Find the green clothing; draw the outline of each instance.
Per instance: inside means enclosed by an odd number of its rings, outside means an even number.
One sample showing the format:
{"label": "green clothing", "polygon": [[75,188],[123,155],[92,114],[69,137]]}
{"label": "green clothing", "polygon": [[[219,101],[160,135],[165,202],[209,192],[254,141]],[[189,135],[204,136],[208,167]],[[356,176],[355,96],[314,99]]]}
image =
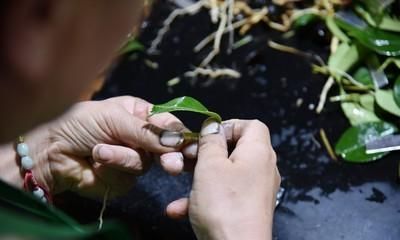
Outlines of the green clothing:
{"label": "green clothing", "polygon": [[34,239],[106,239],[121,240],[130,239],[128,232],[118,224],[114,223],[105,223],[101,231],[97,231],[97,225],[83,226],[78,223],[74,220],[52,206],[43,203],[30,194],[14,188],[0,181],[0,239],[6,236],[16,236],[21,238]]}

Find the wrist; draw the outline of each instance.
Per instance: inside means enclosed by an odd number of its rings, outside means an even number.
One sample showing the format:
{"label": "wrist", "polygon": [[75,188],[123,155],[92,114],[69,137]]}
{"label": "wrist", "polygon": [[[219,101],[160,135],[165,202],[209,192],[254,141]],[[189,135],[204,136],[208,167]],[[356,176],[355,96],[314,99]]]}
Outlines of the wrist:
{"label": "wrist", "polygon": [[[45,132],[40,132],[35,131],[30,133],[25,137],[24,142],[29,147],[29,156],[33,161],[33,166],[31,170],[33,176],[40,186],[44,187],[49,192],[53,192],[54,188],[52,182],[47,155],[47,145],[43,142],[47,139]],[[21,158],[18,154],[16,149],[17,143],[10,143],[5,145],[0,146],[0,154],[1,158],[0,167],[0,179],[5,182],[19,189],[24,189],[24,172],[21,168]]]}
{"label": "wrist", "polygon": [[24,181],[23,176],[20,170],[20,166],[18,162],[18,158],[17,154],[15,150],[15,145],[14,143],[11,143],[0,146],[0,154],[1,158],[0,163],[0,179],[5,182],[17,188],[22,189],[23,187]]}
{"label": "wrist", "polygon": [[[50,169],[49,155],[48,152],[50,142],[49,141],[49,136],[48,131],[44,128],[39,128],[31,132],[26,135],[24,141],[28,146],[30,151],[30,155],[33,161],[33,165],[32,172],[35,179],[40,186],[44,187],[47,192],[54,195],[55,189],[53,178]],[[20,158],[18,161],[20,165]]]}
{"label": "wrist", "polygon": [[[238,221],[232,221],[232,218],[229,219],[218,224],[212,224],[211,227],[204,232],[206,234],[199,234],[198,238],[202,240],[240,240],[244,239],[261,240],[268,240],[272,239],[272,220],[267,219],[258,217],[260,218],[252,218],[249,222],[243,219],[243,218]],[[258,221],[253,221],[255,219]]]}

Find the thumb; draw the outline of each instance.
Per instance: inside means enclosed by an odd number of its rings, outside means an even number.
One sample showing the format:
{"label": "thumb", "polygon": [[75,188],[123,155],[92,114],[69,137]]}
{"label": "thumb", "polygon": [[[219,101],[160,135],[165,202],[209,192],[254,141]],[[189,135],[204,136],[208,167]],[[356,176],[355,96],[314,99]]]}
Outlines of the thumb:
{"label": "thumb", "polygon": [[218,163],[217,159],[222,159],[226,160],[228,157],[227,141],[223,130],[221,126],[218,122],[211,118],[208,118],[203,124],[202,129],[200,134],[197,166],[213,164]]}

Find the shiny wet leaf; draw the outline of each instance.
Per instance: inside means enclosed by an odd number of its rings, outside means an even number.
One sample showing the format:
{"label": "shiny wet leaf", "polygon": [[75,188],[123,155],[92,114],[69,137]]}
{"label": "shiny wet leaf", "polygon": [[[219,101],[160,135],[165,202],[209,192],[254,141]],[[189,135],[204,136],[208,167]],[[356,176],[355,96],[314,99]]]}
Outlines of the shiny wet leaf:
{"label": "shiny wet leaf", "polygon": [[204,105],[197,100],[191,97],[184,96],[182,97],[176,98],[166,103],[158,105],[154,105],[151,111],[151,115],[167,112],[181,111],[185,111],[198,113],[206,115],[213,118],[218,121],[222,121],[221,117],[217,113],[209,111]]}
{"label": "shiny wet leaf", "polygon": [[376,116],[374,112],[368,110],[362,107],[360,104],[352,102],[343,102],[341,105],[343,111],[346,116],[350,122],[352,126],[358,125],[363,123],[370,122],[380,121],[380,119]]}
{"label": "shiny wet leaf", "polygon": [[400,56],[400,39],[398,35],[391,32],[382,31],[380,29],[368,26],[363,20],[357,19],[357,15],[346,12],[340,12],[335,19],[338,26],[348,32],[349,35],[356,39],[359,43],[372,50],[379,54],[387,56]]}
{"label": "shiny wet leaf", "polygon": [[397,132],[397,128],[393,125],[385,122],[370,122],[361,124],[351,127],[344,132],[338,141],[335,147],[335,152],[339,155],[345,160],[350,162],[359,163],[364,163],[374,161],[381,158],[387,154],[387,152],[383,153],[370,154],[366,154],[366,143],[367,143],[381,137],[393,134],[393,133]]}

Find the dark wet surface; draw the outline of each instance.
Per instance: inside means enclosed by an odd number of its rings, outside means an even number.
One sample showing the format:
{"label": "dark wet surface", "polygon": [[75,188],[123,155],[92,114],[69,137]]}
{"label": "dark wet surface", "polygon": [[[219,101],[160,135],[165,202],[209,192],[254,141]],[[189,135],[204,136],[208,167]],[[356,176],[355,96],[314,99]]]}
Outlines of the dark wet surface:
{"label": "dark wet surface", "polygon": [[[201,62],[208,52],[209,48],[198,55],[193,54],[192,49],[196,43],[216,28],[209,23],[207,12],[177,20],[161,45],[162,56],[148,56],[141,54],[124,58],[114,69],[102,91],[96,95],[96,99],[128,94],[143,98],[155,103],[161,103],[178,96],[187,95],[197,98],[212,110],[221,114],[224,119],[237,118],[253,119],[257,118],[269,125],[273,145],[278,155],[280,172],[283,178],[283,186],[287,191],[283,202],[276,212],[274,228],[275,239],[305,239],[309,240],[326,239],[347,239],[351,240],[400,239],[400,190],[397,182],[398,154],[393,154],[386,158],[372,164],[356,165],[335,161],[329,158],[324,147],[320,146],[319,129],[324,128],[329,139],[334,142],[348,125],[337,104],[329,103],[322,114],[318,115],[309,107],[316,106],[325,77],[311,74],[309,62],[299,57],[276,51],[267,47],[266,42],[269,38],[304,49],[312,48],[314,52],[324,56],[327,50],[317,33],[303,32],[296,39],[284,40],[261,25],[251,32],[254,38],[251,43],[233,52],[230,56],[224,53],[216,59],[214,67],[225,66],[236,69],[243,74],[241,80],[221,79],[212,82],[203,78],[194,79],[182,78],[181,83],[171,89],[166,86],[167,81],[182,74]],[[177,177],[170,177],[156,167],[140,179],[136,187],[125,198],[113,202],[107,211],[105,216],[122,219],[134,231],[138,230],[143,239],[195,239],[187,221],[176,222],[166,218],[163,211],[170,201],[188,194],[190,190],[191,177],[188,173]],[[68,196],[69,203],[64,208],[84,222],[96,219],[100,205]],[[146,44],[153,38],[162,21],[173,8],[168,4],[161,4],[155,8],[151,17],[141,36],[141,41]],[[190,114],[179,115],[188,126],[195,130],[199,127],[201,118]],[[152,69],[144,63],[144,59],[150,59],[160,65],[157,70]],[[86,209],[85,214],[75,209]],[[299,98],[303,103],[298,107]]]}

